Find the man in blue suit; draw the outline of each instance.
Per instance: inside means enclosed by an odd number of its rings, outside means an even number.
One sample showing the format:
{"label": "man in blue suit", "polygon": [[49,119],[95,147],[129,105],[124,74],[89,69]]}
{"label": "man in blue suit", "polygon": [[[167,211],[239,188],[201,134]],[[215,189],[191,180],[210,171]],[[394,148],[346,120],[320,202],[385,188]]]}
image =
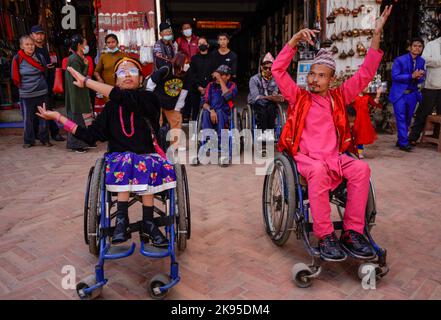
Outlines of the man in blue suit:
{"label": "man in blue suit", "polygon": [[396,123],[398,134],[398,141],[396,146],[402,151],[411,152],[411,147],[408,138],[408,133],[417,103],[422,101],[422,97],[418,85],[424,82],[425,78],[425,60],[421,57],[424,47],[424,40],[416,38],[411,41],[408,53],[395,59],[392,69],[392,86],[389,98],[394,107],[394,111],[396,119]]}

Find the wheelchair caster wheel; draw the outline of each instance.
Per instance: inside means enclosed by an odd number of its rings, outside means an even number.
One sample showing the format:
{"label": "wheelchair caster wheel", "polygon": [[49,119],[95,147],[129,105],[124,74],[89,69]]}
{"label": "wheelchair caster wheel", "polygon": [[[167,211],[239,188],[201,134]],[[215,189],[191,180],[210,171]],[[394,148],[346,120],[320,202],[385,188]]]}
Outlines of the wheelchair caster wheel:
{"label": "wheelchair caster wheel", "polygon": [[306,288],[311,287],[312,283],[312,278],[310,277],[314,275],[314,274],[310,267],[303,263],[299,263],[295,265],[294,265],[292,269],[292,272],[293,280],[298,287],[301,288]]}
{"label": "wheelchair caster wheel", "polygon": [[76,290],[78,295],[81,300],[92,300],[98,298],[101,294],[102,290],[102,286],[96,289],[90,293],[86,294],[83,290],[89,288],[96,284],[96,279],[95,275],[91,275],[84,279],[79,282],[76,286]]}
{"label": "wheelchair caster wheel", "polygon": [[170,277],[166,274],[158,274],[153,277],[150,282],[148,290],[151,297],[156,300],[160,300],[165,298],[168,293],[169,290],[164,290],[166,291],[161,292],[159,288],[163,286],[168,284],[170,281]]}
{"label": "wheelchair caster wheel", "polygon": [[380,280],[387,272],[389,270],[383,270],[383,268],[378,265],[380,264],[372,263],[364,263],[362,264],[361,264],[358,270],[358,276],[360,280],[364,280],[368,275],[370,279],[371,272],[375,272],[375,276],[376,280]]}

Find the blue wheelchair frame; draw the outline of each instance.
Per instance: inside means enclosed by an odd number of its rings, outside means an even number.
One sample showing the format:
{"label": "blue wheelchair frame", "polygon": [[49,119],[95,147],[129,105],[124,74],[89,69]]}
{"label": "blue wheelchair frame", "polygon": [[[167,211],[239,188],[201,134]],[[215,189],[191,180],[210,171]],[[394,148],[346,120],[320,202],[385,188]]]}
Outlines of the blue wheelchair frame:
{"label": "blue wheelchair frame", "polygon": [[[93,292],[103,287],[108,281],[104,274],[104,265],[106,260],[113,260],[122,259],[130,256],[135,252],[136,244],[132,243],[130,247],[127,251],[113,254],[108,252],[111,251],[111,243],[108,243],[107,239],[109,235],[102,231],[110,230],[112,217],[110,211],[112,206],[116,201],[112,203],[112,192],[106,191],[104,172],[106,161],[102,168],[100,183],[99,187],[100,191],[99,195],[100,199],[100,211],[99,236],[99,255],[98,262],[95,267],[95,284],[91,286],[81,289],[83,294],[82,297],[85,298],[92,296]],[[166,249],[149,246],[150,250],[146,250],[145,242],[141,240],[140,253],[144,256],[151,258],[165,258],[170,256],[171,260],[171,264],[169,277],[171,281],[164,285],[154,289],[157,295],[165,293],[180,281],[179,270],[175,252],[175,234],[174,230],[175,220],[175,188],[166,191],[167,195],[165,199],[166,212],[162,212],[159,208],[154,207],[154,211],[163,217],[167,217],[167,211],[169,212],[168,219],[174,222],[165,226],[166,236],[169,240],[169,244]],[[130,225],[132,233],[139,230],[135,228],[140,222]],[[136,197],[129,202],[129,206],[138,201]],[[112,248],[119,248],[117,246]]]}
{"label": "blue wheelchair frame", "polygon": [[[234,128],[239,130],[239,128],[235,128],[234,120],[234,116],[237,111],[235,106],[234,106],[230,109],[229,118],[229,122],[228,143],[228,147],[229,163],[233,162],[232,161],[233,153],[233,132]],[[200,111],[198,121],[198,125],[196,128],[196,137],[198,137],[199,133],[202,129],[202,115],[204,111],[203,107]],[[198,156],[199,154],[200,149],[204,150],[207,142],[206,140],[205,141],[201,141],[198,148]],[[223,151],[222,149],[218,147],[218,149],[214,150],[210,149],[213,151],[218,153],[222,153]],[[218,137],[218,145],[222,146],[221,137]]]}
{"label": "blue wheelchair frame", "polygon": [[[274,131],[275,142],[277,143],[281,135],[283,129],[284,123],[283,119],[281,119],[280,114],[277,109],[276,111],[277,113],[276,117],[276,121]],[[248,104],[246,108],[251,111],[251,130],[253,142],[254,144],[255,138],[255,130],[257,129],[256,116],[254,111],[252,107]],[[277,108],[281,108],[282,112],[281,116],[284,117],[284,114],[282,106],[280,104],[276,104]]]}

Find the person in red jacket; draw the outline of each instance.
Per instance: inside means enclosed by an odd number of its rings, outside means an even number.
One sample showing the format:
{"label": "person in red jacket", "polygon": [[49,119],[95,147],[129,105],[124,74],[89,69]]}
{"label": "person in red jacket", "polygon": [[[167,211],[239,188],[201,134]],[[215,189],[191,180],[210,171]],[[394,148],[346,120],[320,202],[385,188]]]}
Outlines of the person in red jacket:
{"label": "person in red jacket", "polygon": [[355,120],[354,122],[353,133],[356,145],[358,146],[358,154],[360,159],[363,159],[364,146],[372,144],[376,141],[377,135],[370,118],[369,110],[369,106],[376,108],[381,108],[380,99],[382,92],[381,86],[377,91],[377,96],[374,98],[368,94],[367,88],[354,99],[353,106],[355,110],[356,114]]}
{"label": "person in red jacket", "polygon": [[[392,10],[392,6],[386,6],[385,10],[377,20],[370,48],[363,63],[357,73],[337,88],[330,90],[330,85],[335,78],[336,64],[332,52],[321,49],[316,56],[307,77],[308,90],[301,89],[293,80],[287,70],[294,58],[300,40],[314,45],[313,39],[318,37],[319,31],[304,29],[295,34],[279,54],[273,64],[272,69],[273,76],[281,92],[289,105],[287,121],[278,144],[278,152],[288,152],[295,160],[300,174],[308,181],[308,194],[313,222],[313,232],[319,240],[319,248],[322,259],[330,261],[344,261],[348,253],[354,257],[367,260],[375,257],[375,253],[368,240],[364,237],[365,221],[365,211],[368,198],[370,179],[370,169],[367,163],[348,156],[345,152],[353,149],[353,141],[345,108],[373,79],[382,59],[383,53],[379,46],[384,26]],[[337,188],[343,180],[347,179],[347,200],[343,222],[343,231],[338,241],[331,219],[331,209],[329,199],[329,191]]]}
{"label": "person in red jacket", "polygon": [[191,25],[188,23],[184,23],[182,26],[182,32],[183,36],[177,39],[176,42],[178,46],[178,51],[182,53],[186,56],[187,60],[189,64],[192,58],[192,57],[199,53],[198,42],[199,38],[195,35],[193,34]]}

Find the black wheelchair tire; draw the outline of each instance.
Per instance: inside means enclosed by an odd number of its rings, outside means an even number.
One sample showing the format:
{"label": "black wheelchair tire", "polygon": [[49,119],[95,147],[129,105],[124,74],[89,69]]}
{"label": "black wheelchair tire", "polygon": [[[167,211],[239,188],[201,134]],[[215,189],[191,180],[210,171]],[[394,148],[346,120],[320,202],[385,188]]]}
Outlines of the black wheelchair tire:
{"label": "black wheelchair tire", "polygon": [[88,229],[87,230],[88,223],[88,218],[90,206],[89,204],[90,198],[90,194],[91,180],[94,168],[95,167],[91,167],[89,171],[88,177],[87,179],[85,195],[84,202],[84,209],[83,214],[84,220],[83,224],[84,230],[83,229],[85,244],[89,246]]}
{"label": "black wheelchair tire", "polygon": [[175,212],[176,217],[175,224],[176,240],[179,251],[184,251],[186,248],[190,233],[190,206],[188,190],[188,183],[185,166],[178,163],[175,167],[176,179],[177,183],[176,192],[176,202],[177,212]]}
{"label": "black wheelchair tire", "polygon": [[100,194],[101,184],[104,183],[104,168],[105,162],[104,158],[100,158],[96,160],[94,169],[92,174],[90,186],[91,186],[90,193],[90,207],[88,212],[87,227],[89,243],[89,252],[94,255],[98,257],[100,251],[99,246],[99,240],[100,218],[101,213],[100,210]]}
{"label": "black wheelchair tire", "polygon": [[[293,170],[290,160],[284,154],[276,154],[270,174],[265,176],[262,200],[263,212],[265,229],[268,235],[275,244],[282,247],[287,241],[293,228],[295,211],[297,207],[297,201],[295,181]],[[270,215],[274,214],[271,212],[271,197],[273,197],[271,187],[275,177],[276,171],[279,167],[283,169],[282,174],[282,184],[285,188],[283,197],[283,201],[282,205],[287,205],[287,209],[282,211],[282,221],[276,233],[272,227],[272,220]]]}

